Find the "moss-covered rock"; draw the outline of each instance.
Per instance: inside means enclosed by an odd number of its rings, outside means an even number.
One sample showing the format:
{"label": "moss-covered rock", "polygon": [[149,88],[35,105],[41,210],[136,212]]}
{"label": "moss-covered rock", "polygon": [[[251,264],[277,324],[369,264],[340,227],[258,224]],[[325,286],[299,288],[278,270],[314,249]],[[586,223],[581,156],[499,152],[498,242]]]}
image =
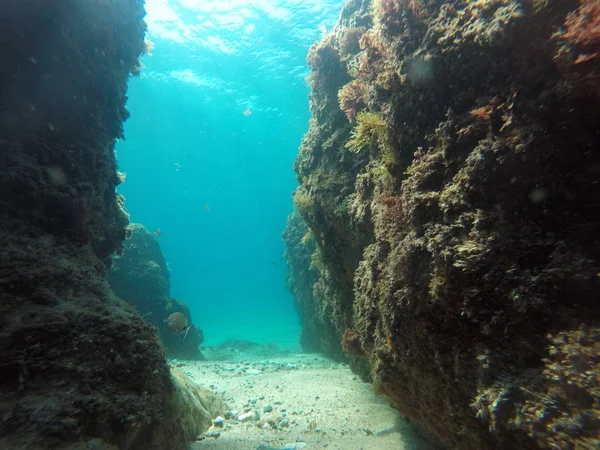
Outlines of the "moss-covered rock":
{"label": "moss-covered rock", "polygon": [[[336,28],[311,50],[313,118],[296,163],[302,203],[312,208],[297,208],[315,240],[313,289],[318,290],[321,278],[330,281],[318,307],[331,315],[326,318],[303,311],[306,330],[337,340],[357,362],[365,362],[378,391],[389,397],[399,410],[439,443],[451,449],[533,448],[593,448],[600,445],[598,411],[600,388],[596,374],[600,257],[597,212],[600,203],[598,138],[600,119],[600,43],[597,33],[600,16],[596,1],[524,2],[509,0],[481,0],[429,1],[377,0],[349,2]],[[376,114],[386,126],[385,139],[367,139],[368,151],[355,148],[360,114]],[[346,42],[349,35],[353,40],[363,27],[358,48]],[[322,68],[338,67],[332,77]],[[307,291],[308,287],[292,287],[292,292]]]}
{"label": "moss-covered rock", "polygon": [[145,31],[142,0],[40,2],[36,0],[0,1],[0,240],[0,449],[185,449],[195,433],[207,424],[198,418],[192,424],[182,422],[194,410],[185,398],[191,390],[172,378],[156,333],[133,309],[112,294],[106,281],[106,267],[113,253],[121,249],[128,219],[115,187],[119,183],[113,145],[122,132],[128,76],[137,68]]}

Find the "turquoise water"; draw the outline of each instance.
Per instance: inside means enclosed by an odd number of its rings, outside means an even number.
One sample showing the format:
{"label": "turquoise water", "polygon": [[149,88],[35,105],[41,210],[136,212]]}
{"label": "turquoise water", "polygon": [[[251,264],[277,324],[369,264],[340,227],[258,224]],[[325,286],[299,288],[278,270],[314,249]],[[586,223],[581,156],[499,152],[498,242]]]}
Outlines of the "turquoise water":
{"label": "turquoise water", "polygon": [[227,1],[187,0],[146,0],[148,37],[155,47],[142,59],[145,66],[140,78],[130,80],[127,105],[132,117],[125,123],[125,140],[117,144],[119,169],[127,174],[126,182],[118,188],[126,198],[126,206],[133,222],[141,223],[151,230],[160,229],[165,235],[158,237],[171,271],[171,296],[188,303],[195,325],[203,329],[206,345],[216,345],[226,339],[245,339],[261,343],[272,342],[285,349],[297,349],[300,327],[285,280],[287,269],[282,257],[284,250],[281,233],[292,207],[291,193],[296,185],[293,164],[303,134],[307,131],[309,118],[306,54],[310,45],[321,37],[323,27],[330,29],[337,19],[344,1],[293,0]]}

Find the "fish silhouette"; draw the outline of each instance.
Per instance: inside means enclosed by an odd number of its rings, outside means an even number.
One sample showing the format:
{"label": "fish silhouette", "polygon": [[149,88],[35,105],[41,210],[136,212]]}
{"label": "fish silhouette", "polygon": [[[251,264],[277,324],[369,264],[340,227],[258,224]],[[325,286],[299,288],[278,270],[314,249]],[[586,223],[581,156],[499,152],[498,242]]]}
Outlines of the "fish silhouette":
{"label": "fish silhouette", "polygon": [[167,328],[174,334],[179,335],[184,334],[183,340],[185,340],[188,332],[192,326],[188,322],[187,318],[183,314],[179,312],[175,312],[170,315],[163,320]]}

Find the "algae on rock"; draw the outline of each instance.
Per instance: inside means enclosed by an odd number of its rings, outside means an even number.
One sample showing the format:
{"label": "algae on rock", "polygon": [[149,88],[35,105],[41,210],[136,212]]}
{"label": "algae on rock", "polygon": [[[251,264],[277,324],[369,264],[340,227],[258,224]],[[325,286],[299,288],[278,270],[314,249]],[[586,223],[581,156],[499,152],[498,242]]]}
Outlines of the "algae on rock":
{"label": "algae on rock", "polygon": [[115,448],[133,450],[184,450],[206,422],[197,417],[192,426],[181,421],[191,408],[182,408],[184,391],[172,377],[154,329],[144,322],[138,314],[110,291],[106,279],[106,267],[113,253],[122,249],[128,218],[114,190],[119,181],[114,153],[115,140],[122,135],[122,122],[128,115],[125,105],[128,76],[137,67],[145,30],[143,0],[41,2],[37,0],[9,0],[0,2],[0,198],[0,432],[0,449],[48,449]]}
{"label": "algae on rock", "polygon": [[[379,392],[387,396],[417,426],[444,447],[453,449],[540,448],[594,448],[600,445],[597,405],[600,400],[600,384],[595,372],[598,345],[600,249],[597,215],[600,205],[598,136],[600,131],[600,42],[595,34],[581,32],[598,28],[600,12],[595,1],[523,2],[514,0],[396,1],[348,1],[337,26],[309,52],[312,120],[295,167],[304,204],[315,205],[310,211],[299,208],[304,224],[289,220],[288,235],[295,229],[311,230],[319,258],[296,257],[299,239],[287,239],[291,284],[304,324],[305,339],[330,352],[342,344],[363,375],[367,370]],[[385,151],[349,152],[346,146],[359,147],[350,130],[361,114],[379,110],[387,131]],[[310,277],[301,278],[293,274],[317,269]],[[317,296],[304,300],[311,287]],[[345,41],[356,38],[358,47]]]}

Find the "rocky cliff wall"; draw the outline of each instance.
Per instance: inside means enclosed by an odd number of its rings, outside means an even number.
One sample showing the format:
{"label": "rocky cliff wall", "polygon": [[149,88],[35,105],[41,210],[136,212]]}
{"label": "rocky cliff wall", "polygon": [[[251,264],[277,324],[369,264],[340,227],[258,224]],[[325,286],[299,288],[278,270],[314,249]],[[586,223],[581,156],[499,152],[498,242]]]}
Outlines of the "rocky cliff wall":
{"label": "rocky cliff wall", "polygon": [[183,449],[207,424],[208,411],[200,421],[197,408],[183,398],[192,394],[188,385],[172,378],[156,333],[135,311],[111,293],[106,282],[106,265],[113,253],[121,248],[128,219],[114,188],[119,183],[113,149],[127,114],[125,107],[128,74],[138,71],[138,58],[144,47],[143,1],[70,0],[66,1],[11,0],[0,3],[0,240],[0,449],[73,449],[78,448],[123,449]]}
{"label": "rocky cliff wall", "polygon": [[[600,252],[598,212],[600,193],[600,5],[597,1],[427,0],[352,0],[345,6],[337,26],[309,51],[312,121],[295,165],[300,186],[294,194],[296,208],[311,231],[303,242],[295,237],[292,246],[307,245],[312,255],[295,261],[310,260],[315,270],[310,309],[300,304],[309,341],[337,340],[321,347],[326,352],[340,344],[358,369],[412,421],[442,445],[450,449],[549,448],[596,448],[600,443],[600,360],[599,294]],[[292,220],[286,235],[301,236]]]}

